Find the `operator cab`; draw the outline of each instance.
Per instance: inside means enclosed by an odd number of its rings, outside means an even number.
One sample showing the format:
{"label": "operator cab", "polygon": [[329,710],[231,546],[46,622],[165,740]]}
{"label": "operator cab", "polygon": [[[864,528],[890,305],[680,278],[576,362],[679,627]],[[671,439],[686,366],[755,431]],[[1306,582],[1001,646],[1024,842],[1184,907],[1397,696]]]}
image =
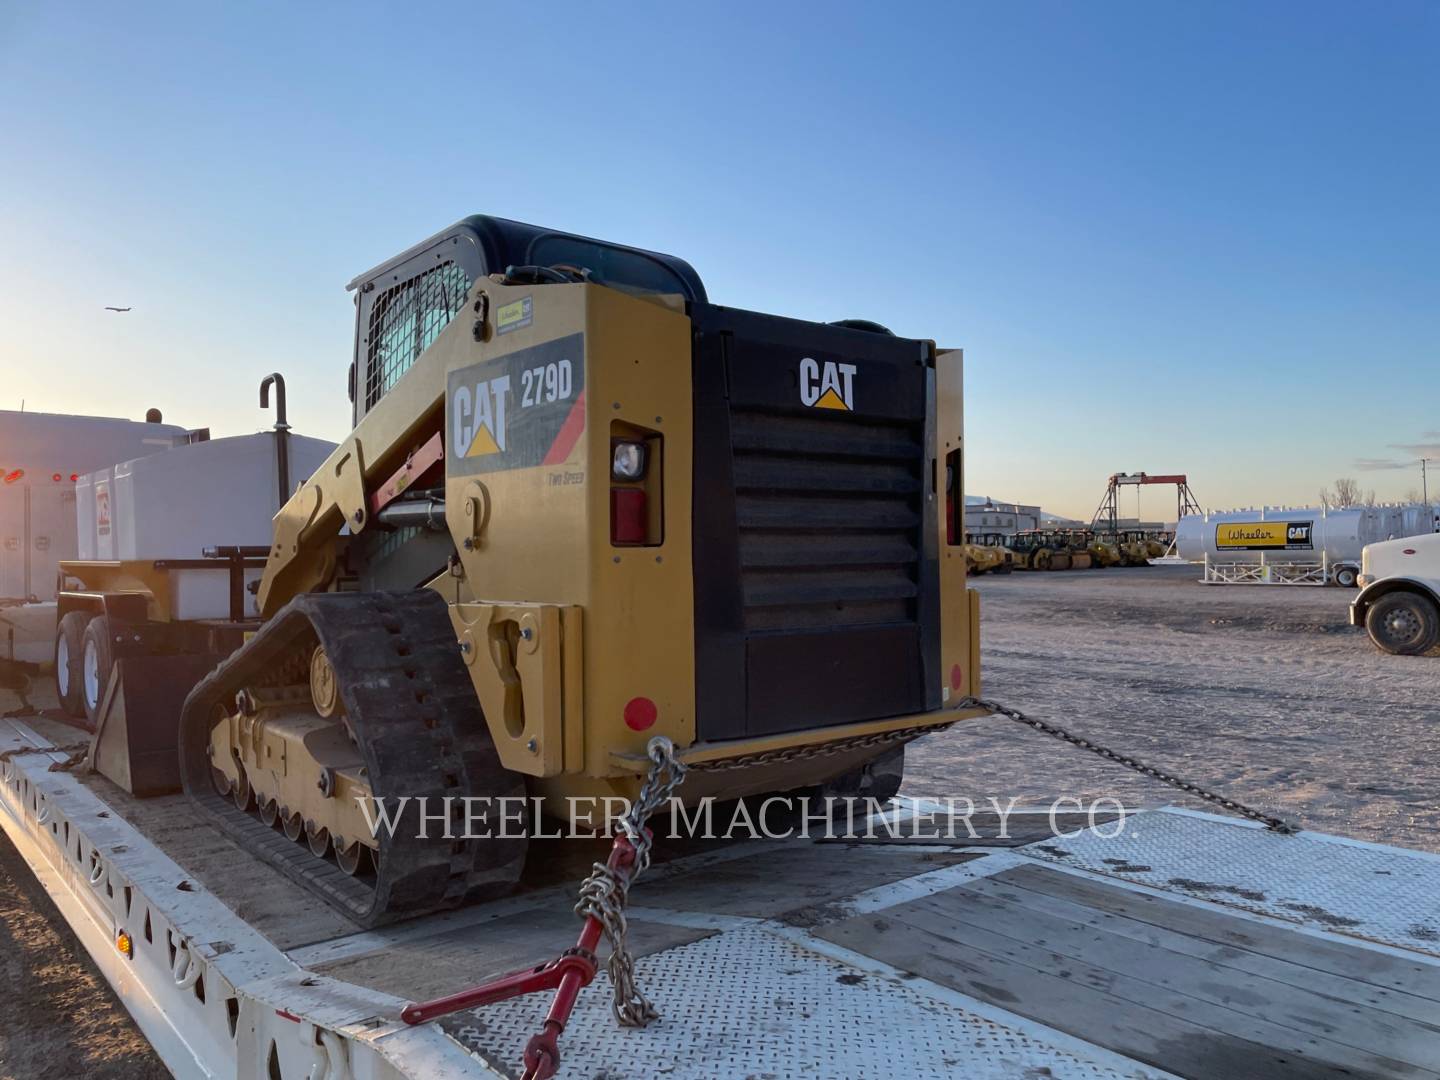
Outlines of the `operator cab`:
{"label": "operator cab", "polygon": [[353,426],[383,397],[458,312],[476,279],[493,273],[513,273],[536,280],[589,280],[635,294],[677,294],[690,303],[707,300],[703,284],[691,265],[676,257],[487,215],[472,215],[361,275],[346,285],[356,296],[356,331],[349,383]]}

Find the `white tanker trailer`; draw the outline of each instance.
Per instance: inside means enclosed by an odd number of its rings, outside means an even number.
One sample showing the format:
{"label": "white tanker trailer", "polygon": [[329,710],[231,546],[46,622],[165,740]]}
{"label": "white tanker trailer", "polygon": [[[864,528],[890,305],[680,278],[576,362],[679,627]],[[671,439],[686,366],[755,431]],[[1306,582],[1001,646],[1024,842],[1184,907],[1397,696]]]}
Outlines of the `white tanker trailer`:
{"label": "white tanker trailer", "polygon": [[1369,543],[1440,530],[1440,520],[1431,506],[1407,504],[1327,509],[1322,507],[1249,509],[1185,516],[1177,523],[1176,550],[1182,559],[1205,564],[1204,583],[1298,584],[1355,586],[1363,549]]}

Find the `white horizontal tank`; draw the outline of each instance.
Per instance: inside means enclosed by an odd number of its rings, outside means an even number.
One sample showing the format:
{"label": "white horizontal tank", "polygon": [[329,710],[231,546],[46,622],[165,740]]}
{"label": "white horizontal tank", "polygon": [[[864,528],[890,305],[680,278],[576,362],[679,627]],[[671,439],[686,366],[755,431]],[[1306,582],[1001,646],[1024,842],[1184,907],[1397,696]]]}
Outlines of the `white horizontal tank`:
{"label": "white horizontal tank", "polygon": [[1333,509],[1317,508],[1265,508],[1189,515],[1178,521],[1176,539],[1178,554],[1188,561],[1226,563],[1259,563],[1263,556],[1267,562],[1286,560],[1298,563],[1358,563],[1365,544],[1434,529],[1434,514],[1425,507],[1395,505]]}

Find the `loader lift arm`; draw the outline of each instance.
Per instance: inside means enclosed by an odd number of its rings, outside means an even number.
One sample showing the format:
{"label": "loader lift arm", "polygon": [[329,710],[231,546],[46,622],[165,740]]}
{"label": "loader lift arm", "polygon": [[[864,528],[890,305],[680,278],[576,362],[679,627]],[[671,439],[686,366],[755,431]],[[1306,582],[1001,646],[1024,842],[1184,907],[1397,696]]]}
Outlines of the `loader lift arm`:
{"label": "loader lift arm", "polygon": [[372,521],[372,504],[367,494],[403,466],[410,452],[441,432],[443,428],[446,350],[428,348],[313,475],[303,482],[275,517],[272,543],[256,596],[261,616],[270,617],[296,595],[322,589],[336,572],[335,539],[347,524],[352,534],[362,532]]}

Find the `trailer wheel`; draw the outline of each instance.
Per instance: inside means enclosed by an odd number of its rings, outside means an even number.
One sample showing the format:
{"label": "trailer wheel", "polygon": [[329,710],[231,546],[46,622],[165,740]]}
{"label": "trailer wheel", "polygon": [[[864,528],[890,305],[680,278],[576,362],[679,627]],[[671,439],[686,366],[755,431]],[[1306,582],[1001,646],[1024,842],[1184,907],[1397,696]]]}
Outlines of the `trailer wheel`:
{"label": "trailer wheel", "polygon": [[84,631],[91,618],[90,613],[85,611],[70,611],[59,621],[54,647],[54,665],[57,696],[60,706],[67,715],[77,719],[85,716],[82,689],[82,664]]}
{"label": "trailer wheel", "polygon": [[1440,614],[1431,600],[1416,592],[1406,590],[1387,593],[1374,601],[1366,614],[1365,625],[1370,637],[1377,647],[1387,653],[1398,655],[1420,655],[1430,651],[1440,642]]}
{"label": "trailer wheel", "polygon": [[85,627],[82,641],[80,686],[85,717],[93,727],[98,723],[99,711],[111,674],[113,665],[108,617],[102,615],[94,617]]}
{"label": "trailer wheel", "polygon": [[1358,572],[1354,567],[1348,566],[1343,566],[1334,571],[1333,580],[1336,585],[1343,588],[1352,588],[1356,586],[1358,578]]}

